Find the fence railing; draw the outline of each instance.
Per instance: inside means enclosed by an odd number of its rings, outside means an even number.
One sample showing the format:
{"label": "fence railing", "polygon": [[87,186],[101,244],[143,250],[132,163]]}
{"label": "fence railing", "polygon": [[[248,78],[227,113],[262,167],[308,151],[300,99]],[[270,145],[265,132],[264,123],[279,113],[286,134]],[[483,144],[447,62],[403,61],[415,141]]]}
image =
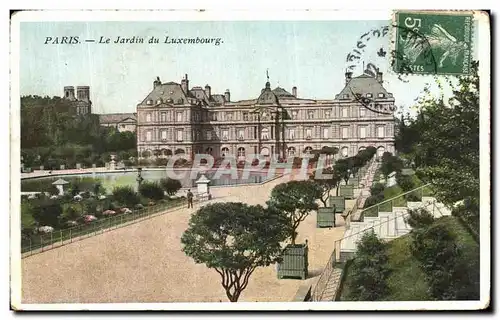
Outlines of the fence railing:
{"label": "fence railing", "polygon": [[182,199],[174,200],[170,203],[160,204],[133,211],[127,214],[121,213],[114,216],[85,223],[69,228],[57,230],[49,233],[39,233],[21,240],[21,249],[22,257],[26,257],[58,247],[108,231],[113,230],[126,225],[133,221],[136,222],[149,218],[158,213],[171,209],[176,209],[182,207],[186,201]]}
{"label": "fence railing", "polygon": [[[395,207],[406,206],[407,201],[421,201],[422,197],[426,195],[431,195],[430,189],[431,183],[429,183],[408,191],[400,194],[364,209],[359,213],[359,218],[361,222],[365,216],[370,217],[374,217],[378,216],[379,212],[392,212],[392,208]],[[413,196],[414,198],[409,197]]]}
{"label": "fence railing", "polygon": [[327,290],[332,275],[337,261],[336,249],[334,249],[328,261],[317,282],[312,291],[311,296],[312,301],[322,301],[324,295]]}

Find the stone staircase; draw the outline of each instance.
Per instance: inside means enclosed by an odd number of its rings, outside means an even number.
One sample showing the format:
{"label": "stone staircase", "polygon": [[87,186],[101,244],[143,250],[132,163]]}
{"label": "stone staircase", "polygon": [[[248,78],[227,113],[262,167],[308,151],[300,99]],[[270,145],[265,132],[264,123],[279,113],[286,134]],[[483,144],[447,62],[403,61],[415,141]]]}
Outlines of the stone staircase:
{"label": "stone staircase", "polygon": [[387,241],[397,238],[410,232],[411,228],[406,222],[406,218],[409,214],[409,210],[413,210],[422,208],[426,210],[436,218],[451,215],[451,210],[441,203],[436,201],[435,197],[422,197],[422,201],[418,202],[407,202],[407,207],[392,207],[392,212],[379,212],[377,217],[364,217],[363,221],[351,221],[350,228],[346,230],[340,244],[340,261],[345,261],[353,257],[357,248],[357,243],[365,233],[373,230],[380,239]]}

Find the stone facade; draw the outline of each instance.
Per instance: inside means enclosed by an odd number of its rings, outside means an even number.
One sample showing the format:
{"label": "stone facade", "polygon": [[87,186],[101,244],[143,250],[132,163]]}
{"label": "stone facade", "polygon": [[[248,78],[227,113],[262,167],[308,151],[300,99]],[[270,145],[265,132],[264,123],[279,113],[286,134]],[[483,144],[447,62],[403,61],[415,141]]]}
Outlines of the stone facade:
{"label": "stone facade", "polygon": [[137,105],[137,121],[138,153],[140,158],[167,157],[173,154],[182,155],[189,160],[197,153],[208,153],[216,157],[222,157],[229,154],[238,156],[240,161],[250,154],[293,156],[301,157],[313,150],[317,150],[326,147],[335,147],[339,149],[338,157],[355,155],[359,150],[371,146],[377,147],[379,156],[385,151],[394,152],[394,97],[384,89],[381,72],[375,77],[364,75],[353,77],[351,73],[345,73],[346,86],[331,100],[317,100],[298,98],[296,86],[291,93],[279,87],[272,89],[268,80],[257,98],[249,100],[231,101],[229,89],[223,94],[213,94],[209,85],[190,88],[187,74],[180,84],[174,82],[162,83],[158,77],[153,84],[153,89],[141,103]]}

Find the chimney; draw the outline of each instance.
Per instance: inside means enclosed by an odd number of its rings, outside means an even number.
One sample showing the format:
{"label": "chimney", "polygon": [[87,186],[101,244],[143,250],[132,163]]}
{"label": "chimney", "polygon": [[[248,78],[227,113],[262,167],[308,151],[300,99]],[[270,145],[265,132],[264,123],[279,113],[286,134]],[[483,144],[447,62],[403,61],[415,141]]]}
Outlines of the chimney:
{"label": "chimney", "polygon": [[229,89],[226,89],[224,96],[225,96],[225,100],[226,102],[230,102],[230,93]]}
{"label": "chimney", "polygon": [[297,97],[297,88],[295,85],[292,89],[292,95],[295,97]]}
{"label": "chimney", "polygon": [[157,77],[155,81],[153,83],[154,88],[155,88],[160,85],[161,85],[161,81],[159,77]]}
{"label": "chimney", "polygon": [[187,93],[188,93],[189,89],[189,83],[188,76],[189,75],[185,74],[185,78],[181,80],[181,86],[184,92]]}
{"label": "chimney", "polygon": [[378,82],[382,84],[383,82],[383,73],[381,72],[377,72],[376,79]]}
{"label": "chimney", "polygon": [[207,84],[205,87],[205,93],[209,99],[211,96],[211,87]]}
{"label": "chimney", "polygon": [[346,72],[345,75],[346,84],[351,80],[352,76],[352,72]]}

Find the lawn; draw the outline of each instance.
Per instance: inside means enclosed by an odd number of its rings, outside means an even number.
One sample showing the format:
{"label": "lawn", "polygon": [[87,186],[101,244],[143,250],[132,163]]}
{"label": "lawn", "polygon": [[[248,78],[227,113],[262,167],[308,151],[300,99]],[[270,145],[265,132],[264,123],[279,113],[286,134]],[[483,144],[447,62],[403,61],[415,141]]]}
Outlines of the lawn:
{"label": "lawn", "polygon": [[[424,274],[419,267],[419,263],[412,255],[410,249],[411,239],[411,235],[409,234],[388,242],[388,249],[389,266],[392,271],[388,279],[388,283],[390,294],[385,300],[392,301],[406,301],[431,300],[427,292],[428,286]],[[468,270],[478,270],[474,273],[477,277],[477,283],[479,286],[479,245],[474,240],[472,236],[460,223],[456,217],[448,216],[439,219],[433,223],[444,225],[451,233],[455,235],[457,242],[462,249],[468,265]],[[345,281],[341,289],[340,300],[348,301],[348,296],[350,284],[349,279],[349,269],[348,266],[343,272],[347,272]]]}

